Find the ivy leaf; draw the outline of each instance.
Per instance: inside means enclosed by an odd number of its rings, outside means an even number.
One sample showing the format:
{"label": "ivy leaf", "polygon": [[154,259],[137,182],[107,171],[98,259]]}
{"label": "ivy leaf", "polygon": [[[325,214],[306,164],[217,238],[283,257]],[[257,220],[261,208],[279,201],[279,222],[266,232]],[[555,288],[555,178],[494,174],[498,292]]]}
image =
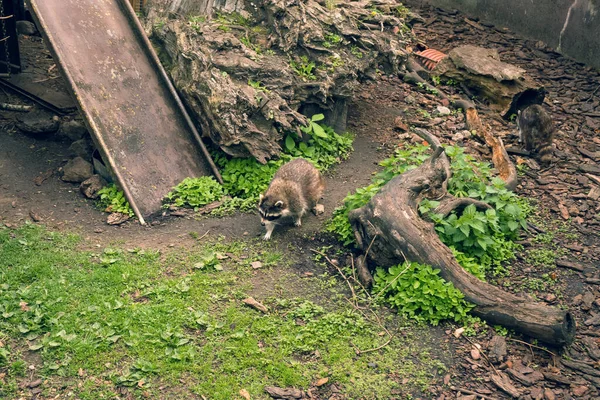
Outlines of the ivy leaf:
{"label": "ivy leaf", "polygon": [[316,114],[312,116],[311,119],[312,122],[316,122],[320,121],[324,119],[324,115],[322,114]]}

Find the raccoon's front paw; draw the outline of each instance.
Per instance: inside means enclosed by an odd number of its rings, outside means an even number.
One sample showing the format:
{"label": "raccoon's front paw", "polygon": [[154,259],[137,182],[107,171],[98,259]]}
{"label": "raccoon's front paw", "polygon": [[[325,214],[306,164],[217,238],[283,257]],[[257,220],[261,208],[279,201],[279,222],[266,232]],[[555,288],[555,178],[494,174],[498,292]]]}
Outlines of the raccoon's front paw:
{"label": "raccoon's front paw", "polygon": [[317,204],[313,209],[313,211],[315,215],[319,215],[324,213],[324,206],[321,204]]}
{"label": "raccoon's front paw", "polygon": [[264,235],[263,240],[267,241],[270,240],[271,234],[271,232],[268,232]]}
{"label": "raccoon's front paw", "polygon": [[301,225],[301,220],[299,219],[295,221],[294,224],[296,227],[302,226]]}

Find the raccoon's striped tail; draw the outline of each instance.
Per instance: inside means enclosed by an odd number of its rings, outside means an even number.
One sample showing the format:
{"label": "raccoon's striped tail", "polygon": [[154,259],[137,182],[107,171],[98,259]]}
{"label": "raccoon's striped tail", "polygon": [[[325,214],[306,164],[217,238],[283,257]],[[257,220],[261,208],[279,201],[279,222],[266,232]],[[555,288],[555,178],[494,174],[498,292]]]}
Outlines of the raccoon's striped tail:
{"label": "raccoon's striped tail", "polygon": [[553,158],[554,149],[551,143],[546,143],[537,149],[537,158],[540,163],[541,164],[545,166],[549,165],[552,162]]}

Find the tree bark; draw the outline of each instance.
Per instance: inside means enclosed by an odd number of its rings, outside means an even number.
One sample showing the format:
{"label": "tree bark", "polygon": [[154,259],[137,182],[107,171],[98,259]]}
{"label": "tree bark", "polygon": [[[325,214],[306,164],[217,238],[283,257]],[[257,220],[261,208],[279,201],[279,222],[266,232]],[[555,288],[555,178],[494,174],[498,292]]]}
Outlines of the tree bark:
{"label": "tree bark", "polygon": [[[414,39],[405,25],[418,18],[412,14],[400,15],[395,11],[397,4],[394,0],[356,0],[333,3],[323,0],[151,0],[146,8],[145,29],[156,46],[164,66],[202,132],[224,151],[234,157],[253,157],[263,163],[279,155],[284,137],[290,133],[302,134],[299,128],[307,124],[307,116],[321,112],[326,116],[325,123],[340,130],[345,128],[347,104],[363,78],[376,75],[378,69],[390,74],[398,72],[406,58],[405,44]],[[226,14],[234,11],[243,17]],[[218,12],[220,17],[211,19]]]}
{"label": "tree bark", "polygon": [[447,193],[446,188],[450,174],[449,161],[437,139],[424,130],[418,130],[418,134],[431,144],[435,154],[419,167],[404,173],[392,179],[365,206],[350,212],[349,217],[359,248],[365,251],[370,245],[369,258],[376,266],[389,267],[407,260],[429,265],[440,270],[440,276],[461,291],[468,302],[475,304],[472,314],[480,317],[492,324],[497,324],[518,331],[549,344],[559,346],[569,344],[573,341],[575,333],[575,321],[569,312],[521,298],[482,281],[465,271],[456,261],[450,249],[441,242],[432,223],[421,219],[417,210],[422,199],[442,199],[439,210],[447,212],[454,206],[465,206],[464,199],[458,200]]}

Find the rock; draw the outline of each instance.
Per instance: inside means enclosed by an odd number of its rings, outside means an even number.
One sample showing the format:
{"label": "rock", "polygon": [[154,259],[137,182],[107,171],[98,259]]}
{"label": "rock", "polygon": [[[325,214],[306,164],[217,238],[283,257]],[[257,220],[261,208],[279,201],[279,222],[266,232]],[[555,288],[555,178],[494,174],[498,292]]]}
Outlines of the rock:
{"label": "rock", "polygon": [[447,107],[443,106],[437,106],[436,111],[437,114],[443,116],[449,115],[451,114],[451,110]]}
{"label": "rock", "polygon": [[37,33],[37,28],[34,23],[28,21],[22,20],[16,22],[16,29],[18,33],[18,34],[31,36]]}
{"label": "rock", "polygon": [[475,349],[472,349],[470,353],[471,353],[471,358],[474,360],[479,360],[481,357],[480,352],[479,350],[474,348]]}
{"label": "rock", "polygon": [[88,198],[94,199],[99,198],[98,191],[108,184],[100,175],[94,175],[81,183],[80,188],[81,193]]}
{"label": "rock", "polygon": [[83,123],[75,120],[63,123],[58,134],[71,140],[76,141],[82,139],[87,133],[87,129]]}
{"label": "rock", "polygon": [[93,175],[93,168],[92,164],[80,157],[76,157],[68,162],[63,168],[63,175],[61,179],[66,182],[70,182],[79,183],[84,181],[89,178]]}
{"label": "rock", "polygon": [[532,103],[541,103],[546,95],[544,89],[527,77],[524,69],[501,61],[497,50],[468,45],[463,45],[455,48],[449,52],[447,57],[441,60],[433,70],[434,74],[463,83],[491,102],[490,108],[501,113],[505,118],[517,112],[516,109],[522,94],[526,91],[532,95],[526,99]]}
{"label": "rock", "polygon": [[19,116],[15,126],[24,133],[39,136],[49,136],[57,131],[60,126],[60,121],[57,117],[42,111],[34,111],[22,116]]}
{"label": "rock", "polygon": [[582,294],[578,294],[573,298],[572,303],[573,306],[577,306],[581,303],[583,299],[583,295]]}
{"label": "rock", "polygon": [[471,132],[467,130],[461,130],[453,135],[452,138],[453,141],[458,142],[467,139],[471,137]]}
{"label": "rock", "polygon": [[404,99],[404,101],[408,104],[414,104],[416,103],[416,99],[411,95],[407,95]]}
{"label": "rock", "polygon": [[70,153],[74,156],[83,158],[88,161],[91,160],[92,154],[94,150],[94,147],[91,141],[87,138],[84,138],[77,140],[72,143],[69,148]]}

